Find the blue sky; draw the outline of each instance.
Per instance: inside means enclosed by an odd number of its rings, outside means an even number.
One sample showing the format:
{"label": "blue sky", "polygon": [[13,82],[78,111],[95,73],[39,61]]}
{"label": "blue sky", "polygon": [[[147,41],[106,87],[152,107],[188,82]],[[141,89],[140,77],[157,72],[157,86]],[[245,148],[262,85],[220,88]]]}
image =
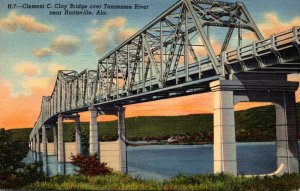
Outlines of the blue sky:
{"label": "blue sky", "polygon": [[[8,91],[13,99],[23,97],[29,98],[35,94],[41,96],[45,93],[49,95],[51,92],[57,69],[73,69],[81,72],[84,68],[97,69],[97,61],[106,53],[116,47],[119,42],[113,39],[116,35],[123,37],[134,32],[139,30],[173,4],[177,2],[173,0],[106,0],[96,1],[88,0],[84,1],[76,0],[71,1],[67,0],[54,1],[42,0],[37,1],[29,0],[16,1],[6,0],[1,0],[0,5],[0,88],[5,87],[8,89],[1,89],[0,91]],[[243,0],[244,3],[263,33],[267,35],[289,29],[294,25],[300,25],[300,0]],[[145,10],[108,10],[108,15],[103,16],[99,15],[87,16],[49,16],[49,9],[27,9],[17,8],[13,10],[7,9],[7,4],[10,3],[24,4],[22,3],[35,4],[54,4],[58,2],[61,4],[80,3],[89,5],[94,4],[140,4],[149,5],[149,9]],[[26,31],[27,23],[31,24],[35,31]],[[104,48],[99,46],[103,37],[106,40]],[[6,85],[1,87],[1,83]],[[68,49],[63,50],[64,46]]]}
{"label": "blue sky", "polygon": [[[82,70],[85,68],[95,69],[97,61],[103,54],[96,54],[93,46],[89,41],[90,37],[89,30],[99,27],[107,20],[114,17],[122,17],[126,18],[126,23],[123,27],[127,29],[139,30],[147,23],[157,16],[176,1],[172,0],[130,0],[122,1],[118,0],[104,1],[69,1],[63,0],[59,4],[68,4],[74,2],[84,2],[84,4],[105,4],[144,4],[149,5],[149,10],[131,10],[127,11],[121,10],[109,10],[108,16],[49,16],[47,9],[24,9],[18,8],[14,11],[20,15],[29,15],[36,18],[37,21],[51,26],[55,28],[54,32],[44,33],[31,33],[18,29],[14,32],[10,32],[0,28],[0,56],[1,76],[7,77],[11,75],[6,72],[3,73],[3,68],[7,69],[12,66],[23,60],[27,60],[41,64],[51,62],[57,62],[75,70]],[[256,22],[259,23],[264,21],[264,14],[269,13],[273,13],[279,16],[281,20],[286,21],[290,20],[299,15],[300,9],[300,0],[291,0],[287,1],[281,0],[245,0],[244,2]],[[67,56],[56,54],[43,58],[37,58],[32,55],[31,51],[39,48],[48,47],[55,38],[60,35],[71,35],[80,38],[80,50],[76,54]],[[2,0],[0,4],[0,18],[6,18],[10,11],[6,8],[9,1]],[[111,43],[109,47],[103,53],[115,47],[116,43]],[[37,1],[24,0],[20,2],[24,2],[30,4]],[[38,4],[46,4],[50,1],[40,0]],[[92,20],[97,20],[97,23],[92,23]]]}

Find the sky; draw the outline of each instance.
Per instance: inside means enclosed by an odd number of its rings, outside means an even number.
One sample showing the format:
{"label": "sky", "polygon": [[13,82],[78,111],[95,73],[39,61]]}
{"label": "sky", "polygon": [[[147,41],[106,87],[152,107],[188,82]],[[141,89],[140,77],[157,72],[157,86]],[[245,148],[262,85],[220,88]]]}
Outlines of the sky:
{"label": "sky", "polygon": [[[0,128],[13,128],[32,127],[40,112],[42,96],[51,95],[55,82],[57,71],[63,69],[69,69],[81,71],[86,68],[97,69],[97,62],[100,58],[143,27],[177,1],[171,0],[109,0],[96,1],[88,0],[84,1],[76,0],[71,1],[61,0],[56,2],[43,0],[38,1],[28,0],[17,1],[1,0],[0,5]],[[245,0],[244,3],[264,36],[267,37],[274,33],[290,29],[294,26],[300,26],[300,0]],[[197,95],[126,106],[126,117],[149,115],[184,115],[198,113],[212,113],[212,96],[209,92],[205,94]],[[26,8],[26,6],[36,4],[49,4],[61,7],[66,4],[81,4],[94,5],[115,4],[133,4],[148,5],[148,9],[122,10],[107,10],[107,15],[78,16],[62,15],[48,15],[53,10],[59,11],[64,9]],[[237,105],[236,109],[245,109],[251,106],[258,106],[258,103]],[[20,7],[8,9],[8,4],[25,5],[25,9]],[[290,80],[300,81],[299,75],[291,75]],[[300,95],[298,90],[297,95],[297,101],[300,101]],[[102,117],[99,119],[108,120],[113,119]],[[82,120],[86,120],[85,113]]]}

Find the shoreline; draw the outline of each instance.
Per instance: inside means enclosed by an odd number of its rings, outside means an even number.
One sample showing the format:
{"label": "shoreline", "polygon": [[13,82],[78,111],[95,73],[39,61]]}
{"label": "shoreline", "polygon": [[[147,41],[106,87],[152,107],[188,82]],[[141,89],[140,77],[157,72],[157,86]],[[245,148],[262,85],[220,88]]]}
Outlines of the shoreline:
{"label": "shoreline", "polygon": [[[179,142],[175,143],[161,142],[144,142],[144,141],[141,143],[137,143],[129,142],[131,143],[127,142],[126,145],[129,146],[136,147],[140,146],[157,145],[213,145],[213,142],[194,142],[178,143]],[[271,142],[275,142],[275,140],[272,140],[268,141],[249,141],[235,142],[238,143],[258,143]],[[297,141],[300,142],[300,140]]]}
{"label": "shoreline", "polygon": [[139,146],[156,145],[198,145],[213,144],[212,142],[172,142],[172,143],[165,141],[151,141],[145,142],[147,141],[141,141],[133,142],[129,141],[131,142],[126,142],[126,145],[129,146]]}

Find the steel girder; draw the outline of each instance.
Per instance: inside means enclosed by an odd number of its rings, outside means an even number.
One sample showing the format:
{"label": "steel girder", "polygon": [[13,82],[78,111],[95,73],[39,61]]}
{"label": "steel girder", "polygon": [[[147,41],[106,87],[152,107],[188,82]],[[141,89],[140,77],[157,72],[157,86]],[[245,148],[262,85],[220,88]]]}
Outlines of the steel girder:
{"label": "steel girder", "polygon": [[[280,67],[273,69],[266,63],[265,52],[271,54],[278,63],[288,60],[282,52],[282,48],[297,47],[299,56],[299,27],[268,39],[264,39],[243,3],[233,3],[204,0],[182,0],[175,4],[141,30],[99,60],[97,70],[85,70],[80,73],[72,70],[59,70],[52,94],[48,97],[43,97],[41,111],[30,137],[32,138],[44,123],[52,117],[64,112],[76,113],[77,109],[86,108],[91,104],[109,103],[115,100],[149,94],[162,90],[194,83],[193,81],[205,82],[213,79],[222,78],[227,74],[261,69],[280,70]],[[225,35],[221,45],[222,55],[214,48],[209,30],[221,27],[225,29]],[[255,35],[259,41],[250,46],[239,47],[241,39],[240,30],[245,30]],[[226,51],[231,40],[236,41],[238,48],[233,51]],[[278,43],[285,43],[281,36],[292,34],[286,46],[282,45],[278,47]],[[237,41],[233,37],[234,29],[239,31]],[[256,64],[252,64],[254,59]],[[157,97],[161,97],[158,93]]]}

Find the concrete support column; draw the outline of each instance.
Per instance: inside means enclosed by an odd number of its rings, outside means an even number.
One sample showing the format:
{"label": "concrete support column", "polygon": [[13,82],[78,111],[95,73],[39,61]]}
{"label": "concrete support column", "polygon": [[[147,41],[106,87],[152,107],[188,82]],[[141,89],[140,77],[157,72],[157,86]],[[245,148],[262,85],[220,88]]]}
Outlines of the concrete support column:
{"label": "concrete support column", "polygon": [[39,130],[36,135],[36,152],[39,153],[41,152],[40,147],[40,135]]}
{"label": "concrete support column", "polygon": [[64,162],[65,160],[65,151],[63,137],[63,117],[64,116],[60,115],[59,114],[57,123],[58,129],[58,162]]}
{"label": "concrete support column", "polygon": [[284,93],[281,104],[275,104],[276,112],[276,136],[277,158],[277,162],[278,168],[282,164],[284,164],[284,168],[281,173],[299,173],[298,145],[297,136],[296,114],[295,95],[294,93]]}
{"label": "concrete support column", "polygon": [[57,132],[57,127],[56,124],[53,128],[53,133],[54,139],[53,137],[54,143],[54,155],[58,155],[58,147]]}
{"label": "concrete support column", "polygon": [[[276,171],[277,174],[299,172],[298,145],[297,139],[296,120],[295,92],[300,84],[297,82],[289,82],[286,75],[270,74],[263,74],[257,75],[249,74],[231,75],[232,80],[221,80],[213,82],[209,85],[214,94],[214,161],[214,173],[222,171],[234,174],[236,174],[236,155],[235,142],[234,120],[233,105],[240,102],[271,102],[275,105],[276,111],[276,134],[277,162],[278,168]],[[220,163],[215,159],[220,159]]]}
{"label": "concrete support column", "polygon": [[236,146],[235,137],[235,127],[234,114],[233,91],[213,91],[214,103],[214,149],[213,147],[214,153],[214,173],[222,173],[220,172],[229,173],[237,176]]}
{"label": "concrete support column", "polygon": [[98,134],[97,117],[98,114],[96,108],[92,106],[90,107],[89,108],[90,114],[90,118],[89,135],[89,151],[90,155],[94,154],[98,154],[99,156],[99,145]]}
{"label": "concrete support column", "polygon": [[42,138],[43,148],[42,149],[43,155],[47,155],[47,136],[46,127],[44,124],[42,127]]}
{"label": "concrete support column", "polygon": [[37,137],[33,136],[33,139],[32,142],[33,140],[32,151],[36,152],[36,138]]}
{"label": "concrete support column", "polygon": [[126,140],[125,123],[125,108],[123,107],[119,107],[118,110],[118,133],[119,137],[118,139],[119,143],[119,147],[120,167],[120,173],[123,174],[127,173],[128,172],[127,167],[127,155]]}
{"label": "concrete support column", "polygon": [[75,119],[75,131],[76,147],[76,151],[77,153],[75,154],[82,154],[81,139],[81,134],[80,121],[80,117],[78,116],[79,117]]}

